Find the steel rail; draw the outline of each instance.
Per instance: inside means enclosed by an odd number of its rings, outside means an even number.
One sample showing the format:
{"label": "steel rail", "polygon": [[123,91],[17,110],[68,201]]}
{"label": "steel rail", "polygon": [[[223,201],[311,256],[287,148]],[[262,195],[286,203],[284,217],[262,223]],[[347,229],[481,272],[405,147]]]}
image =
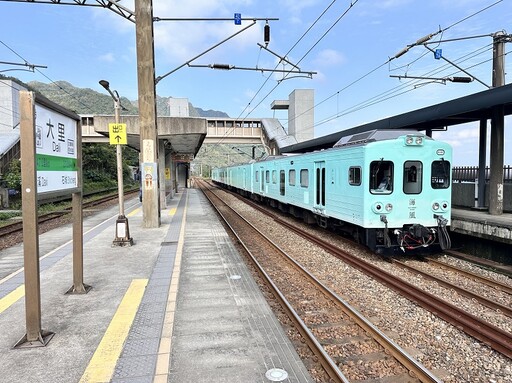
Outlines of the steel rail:
{"label": "steel rail", "polygon": [[[440,383],[441,381],[431,372],[422,365],[368,320],[357,310],[326,286],[314,276],[306,270],[303,266],[281,249],[255,227],[235,211],[234,212],[239,216],[281,253],[302,273],[328,297],[338,304],[342,310],[347,315],[364,330],[399,362],[405,367],[416,377],[422,382],[431,382]],[[225,205],[230,209],[233,210],[229,205]],[[257,264],[259,269],[259,263],[254,259]],[[302,319],[298,318],[302,324]],[[305,328],[309,334],[309,329]],[[322,351],[324,349],[320,346]]]}
{"label": "steel rail", "polygon": [[453,284],[443,279],[432,275],[418,268],[400,261],[392,259],[392,262],[403,268],[418,274],[448,288],[456,291],[462,295],[475,300],[484,305],[492,309],[498,310],[507,316],[512,317],[512,310],[511,308],[490,300],[484,297],[474,293],[466,289],[459,286]]}
{"label": "steel rail", "polygon": [[[9,235],[13,234],[17,232],[21,232],[23,228],[23,221],[18,221],[16,222],[7,224],[0,227],[0,238]],[[71,213],[71,207],[59,211],[55,211],[42,214],[38,215],[38,223],[41,224],[48,221],[58,218]],[[108,196],[102,197],[95,200],[87,201],[82,203],[82,208],[89,208],[100,204],[117,198],[117,194],[113,194]],[[133,194],[137,191],[132,190],[125,193],[127,195]]]}
{"label": "steel rail", "polygon": [[455,266],[431,258],[427,258],[428,262],[435,264],[448,269],[453,270],[460,274],[464,275],[469,278],[478,280],[478,281],[486,284],[491,287],[495,288],[509,294],[512,294],[512,287],[491,279],[474,273],[466,270],[463,270]]}

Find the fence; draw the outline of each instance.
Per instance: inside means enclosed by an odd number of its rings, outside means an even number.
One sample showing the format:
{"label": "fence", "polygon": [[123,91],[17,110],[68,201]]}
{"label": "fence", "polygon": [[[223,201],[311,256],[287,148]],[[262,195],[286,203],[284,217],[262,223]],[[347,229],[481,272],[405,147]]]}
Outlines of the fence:
{"label": "fence", "polygon": [[[474,182],[478,178],[478,174],[479,166],[462,166],[460,167],[453,167],[452,172],[452,182]],[[512,183],[512,165],[507,165],[503,167],[504,176],[503,183]],[[490,168],[486,166],[485,173],[485,178],[488,182],[490,178]]]}

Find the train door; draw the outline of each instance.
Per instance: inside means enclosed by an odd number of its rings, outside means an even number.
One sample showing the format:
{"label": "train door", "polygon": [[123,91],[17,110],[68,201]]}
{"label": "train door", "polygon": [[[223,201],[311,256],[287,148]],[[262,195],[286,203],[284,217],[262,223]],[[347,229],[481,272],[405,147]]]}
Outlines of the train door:
{"label": "train door", "polygon": [[321,209],[325,209],[325,180],[326,176],[325,161],[319,161],[315,163],[315,178],[314,182],[315,186],[315,199],[314,203],[315,207]]}
{"label": "train door", "polygon": [[284,196],[285,194],[285,172],[284,170],[280,170],[280,195]]}
{"label": "train door", "polygon": [[260,192],[263,193],[264,191],[264,171],[262,166],[260,169]]}

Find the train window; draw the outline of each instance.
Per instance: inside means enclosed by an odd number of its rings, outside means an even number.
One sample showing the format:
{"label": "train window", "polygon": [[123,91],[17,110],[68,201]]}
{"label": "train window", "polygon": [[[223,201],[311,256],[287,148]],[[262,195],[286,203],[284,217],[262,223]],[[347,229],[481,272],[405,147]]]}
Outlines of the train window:
{"label": "train window", "polygon": [[274,170],[272,172],[272,183],[275,184],[277,183],[277,172],[278,171]]}
{"label": "train window", "polygon": [[404,163],[403,186],[403,190],[405,194],[420,194],[422,190],[422,163],[419,161],[407,161]]}
{"label": "train window", "polygon": [[431,171],[431,185],[433,189],[444,189],[449,188],[450,184],[450,162],[443,160],[437,161],[433,161]]}
{"label": "train window", "polygon": [[388,194],[392,193],[393,189],[393,162],[389,161],[385,161],[382,159],[380,160],[371,162],[370,167],[370,192],[373,194]]}
{"label": "train window", "polygon": [[292,170],[289,170],[289,185],[291,186],[295,186],[296,182],[296,171],[294,169],[290,169]]}
{"label": "train window", "polygon": [[309,185],[309,174],[308,169],[301,169],[300,174],[300,183],[301,187],[306,187],[306,189]]}
{"label": "train window", "polygon": [[356,186],[361,185],[361,167],[350,167],[349,170],[349,184],[352,185]]}
{"label": "train window", "polygon": [[270,183],[270,171],[268,170],[266,170],[265,175],[265,181],[266,183]]}
{"label": "train window", "polygon": [[259,171],[256,171],[255,174],[255,182],[258,183],[259,183]]}

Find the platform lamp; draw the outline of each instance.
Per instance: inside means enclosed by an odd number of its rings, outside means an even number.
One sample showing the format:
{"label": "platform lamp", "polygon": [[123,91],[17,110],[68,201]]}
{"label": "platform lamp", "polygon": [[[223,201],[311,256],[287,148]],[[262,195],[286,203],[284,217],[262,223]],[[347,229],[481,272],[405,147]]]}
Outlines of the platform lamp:
{"label": "platform lamp", "polygon": [[[130,237],[128,220],[124,213],[124,188],[123,177],[122,154],[122,147],[120,143],[116,144],[117,166],[118,189],[119,201],[119,215],[116,221],[116,229],[115,238],[113,242],[113,246],[129,246],[133,245],[133,238]],[[99,84],[105,88],[114,100],[115,119],[115,123],[119,125],[120,115],[120,107],[121,109],[120,99],[117,91],[112,91],[109,86],[109,82],[105,80],[100,80]]]}

